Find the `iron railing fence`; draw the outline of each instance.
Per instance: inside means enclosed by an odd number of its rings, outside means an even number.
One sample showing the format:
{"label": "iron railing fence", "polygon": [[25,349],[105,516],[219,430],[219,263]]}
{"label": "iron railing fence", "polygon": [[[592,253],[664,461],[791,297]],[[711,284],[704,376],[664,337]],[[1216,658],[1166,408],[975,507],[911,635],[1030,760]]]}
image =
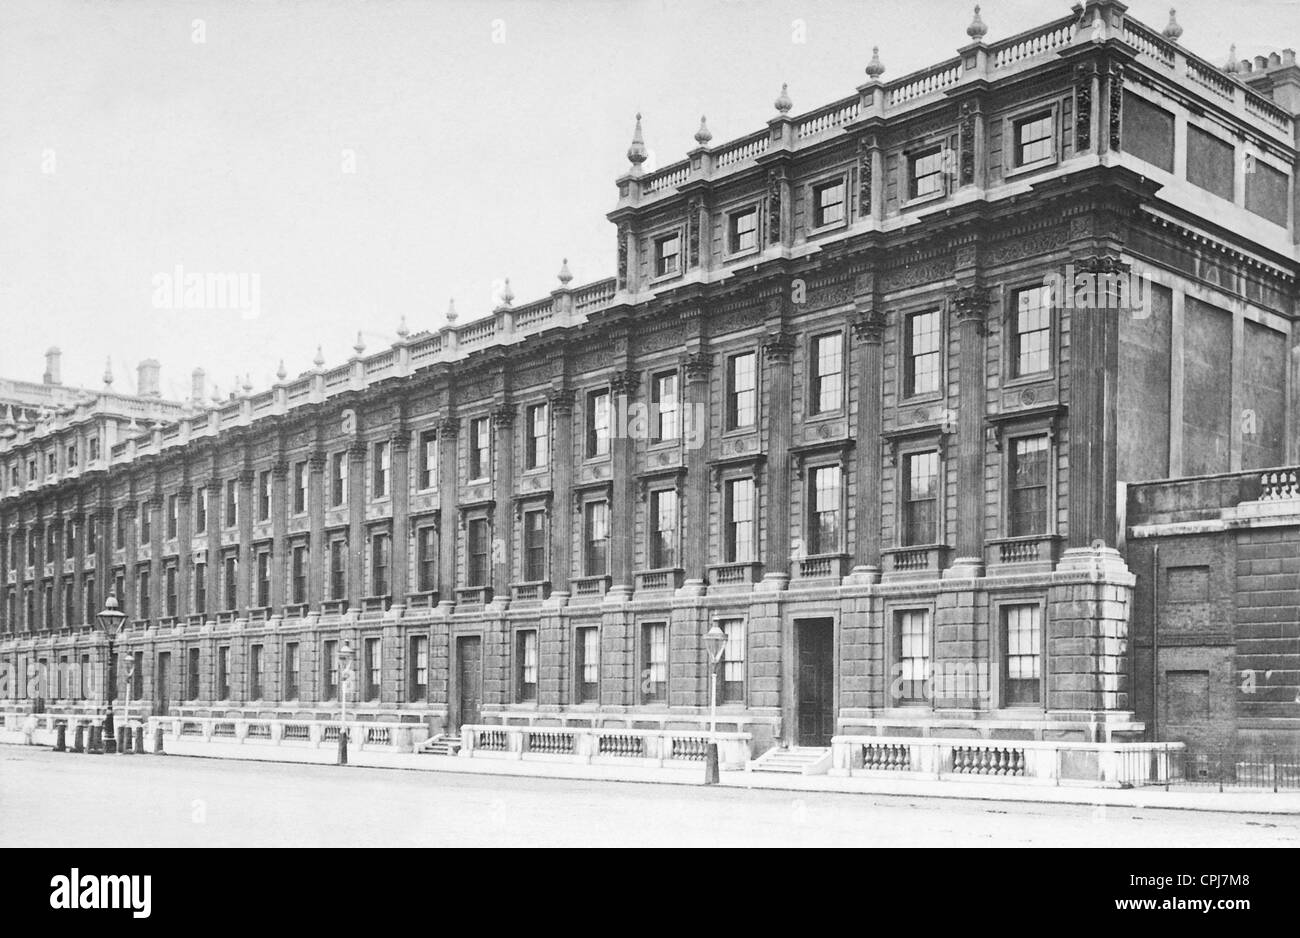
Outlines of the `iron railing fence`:
{"label": "iron railing fence", "polygon": [[1220,792],[1228,788],[1270,791],[1300,791],[1300,750],[1197,749],[1188,748],[1174,754],[1175,763],[1170,774],[1173,784],[1187,784],[1217,787]]}

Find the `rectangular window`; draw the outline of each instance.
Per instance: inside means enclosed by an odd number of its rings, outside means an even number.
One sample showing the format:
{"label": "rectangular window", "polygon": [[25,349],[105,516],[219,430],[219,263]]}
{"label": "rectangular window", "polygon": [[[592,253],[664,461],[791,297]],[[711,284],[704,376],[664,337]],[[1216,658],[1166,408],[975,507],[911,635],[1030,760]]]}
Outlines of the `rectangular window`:
{"label": "rectangular window", "polygon": [[[151,504],[147,501],[140,504],[140,516],[139,533],[141,545],[148,545],[151,540],[151,523],[152,517]],[[52,556],[52,551],[47,548],[47,556]],[[49,543],[53,544],[52,529]]]}
{"label": "rectangular window", "polygon": [[194,604],[194,613],[198,615],[206,614],[206,563],[198,562],[194,566],[193,574]]}
{"label": "rectangular window", "polygon": [[680,436],[678,392],[678,375],[676,370],[655,375],[652,382],[651,395],[655,436],[655,442],[674,440]]}
{"label": "rectangular window", "polygon": [[667,624],[663,623],[642,625],[641,644],[641,703],[662,703],[667,701],[668,652]]}
{"label": "rectangular window", "polygon": [[909,159],[909,197],[915,199],[943,192],[943,153],[941,148],[936,147],[913,155]]}
{"label": "rectangular window", "polygon": [[469,456],[470,460],[469,471],[471,480],[485,479],[489,477],[491,469],[491,455],[490,448],[491,442],[489,421],[487,417],[474,418],[470,423],[470,447]]}
{"label": "rectangular window", "polygon": [[488,586],[489,566],[489,521],[485,518],[476,518],[469,521],[467,534],[468,552],[467,586],[472,587]]}
{"label": "rectangular window", "polygon": [[1051,334],[1052,288],[1048,286],[1037,286],[1015,291],[1015,324],[1012,333],[1011,365],[1014,378],[1048,371],[1051,366]]}
{"label": "rectangular window", "polygon": [[43,616],[44,628],[48,631],[54,628],[55,609],[54,608],[54,588],[52,582],[47,581],[44,586],[43,593]]}
{"label": "rectangular window", "polygon": [[391,453],[389,443],[385,441],[374,444],[372,460],[372,498],[382,498],[388,495]]}
{"label": "rectangular window", "polygon": [[1010,537],[1047,534],[1048,457],[1049,449],[1047,434],[1018,438],[1013,441],[1010,456],[1010,494],[1009,521]]}
{"label": "rectangular window", "polygon": [[187,679],[186,690],[188,700],[199,700],[201,695],[201,687],[200,648],[193,647],[188,650]]}
{"label": "rectangular window", "polygon": [[833,333],[816,337],[813,341],[811,360],[810,413],[814,415],[837,411],[841,408],[843,395],[843,333]]}
{"label": "rectangular window", "polygon": [[97,521],[92,517],[85,520],[85,558],[93,563],[98,549],[98,528]]}
{"label": "rectangular window", "polygon": [[678,493],[673,489],[665,489],[652,492],[650,500],[650,520],[651,524],[650,563],[652,569],[668,569],[677,567]]}
{"label": "rectangular window", "polygon": [[1003,606],[1004,679],[1003,694],[1005,707],[1041,703],[1041,606],[1025,605]]}
{"label": "rectangular window", "polygon": [[735,254],[750,251],[757,247],[757,237],[758,215],[757,208],[751,208],[733,213],[729,216],[728,225],[728,242],[729,252]]}
{"label": "rectangular window", "polygon": [[259,521],[270,521],[272,499],[273,473],[269,470],[264,470],[259,473],[258,484],[257,517]]}
{"label": "rectangular window", "polygon": [[260,608],[265,608],[270,606],[270,590],[271,553],[267,551],[259,551],[256,558],[257,567],[256,605]]}
{"label": "rectangular window", "polygon": [[726,429],[731,430],[754,427],[757,417],[757,356],[753,351],[732,356],[727,359],[726,374]]}
{"label": "rectangular window", "polygon": [[144,699],[144,673],[143,652],[136,651],[131,658],[131,673],[130,677],[131,697],[138,702]]}
{"label": "rectangular window", "polygon": [[419,486],[420,490],[429,490],[437,487],[438,458],[438,444],[436,430],[427,430],[420,433],[418,458]]}
{"label": "rectangular window", "polygon": [[91,437],[88,442],[88,458],[91,462],[96,461],[100,458],[100,445],[98,437]]}
{"label": "rectangular window", "polygon": [[756,512],[754,479],[750,478],[728,480],[724,487],[724,560],[728,563],[753,562],[755,555],[754,541]]}
{"label": "rectangular window", "polygon": [[931,623],[928,609],[898,612],[896,619],[896,638],[898,650],[899,676],[899,703],[920,703],[926,701],[930,671]]}
{"label": "rectangular window", "polygon": [[296,463],[294,471],[293,513],[302,514],[306,512],[307,508],[309,477],[309,467],[306,461]]}
{"label": "rectangular window", "polygon": [[908,454],[903,461],[903,489],[902,546],[930,545],[937,542],[937,502],[938,456],[936,451]]}
{"label": "rectangular window", "polygon": [[341,600],[346,597],[347,587],[347,553],[346,540],[337,539],[331,542],[330,551],[330,599],[335,600]]}
{"label": "rectangular window", "polygon": [[546,532],[545,527],[546,515],[544,509],[528,510],[523,514],[524,542],[524,581],[532,583],[546,581]]}
{"label": "rectangular window", "polygon": [[165,570],[165,614],[170,617],[175,617],[178,613],[177,572],[177,568],[173,565],[168,565]]}
{"label": "rectangular window", "polygon": [[660,277],[678,273],[680,269],[680,235],[675,233],[670,235],[654,239],[654,253],[655,275]]}
{"label": "rectangular window", "polygon": [[238,506],[239,502],[238,481],[233,479],[226,482],[225,493],[225,527],[235,527],[238,522]]}
{"label": "rectangular window", "polygon": [[293,545],[291,556],[291,601],[295,604],[303,604],[307,602],[308,579],[308,547],[303,544]]}
{"label": "rectangular window", "polygon": [[336,700],[338,696],[339,678],[338,642],[334,640],[326,640],[323,645],[324,673],[324,692],[323,699],[329,701]]}
{"label": "rectangular window", "polygon": [[592,501],[586,503],[584,517],[584,576],[606,576],[607,568],[609,533],[609,507],[606,501]]}
{"label": "rectangular window", "polygon": [[390,563],[391,537],[387,534],[374,534],[371,541],[371,557],[372,587],[371,596],[387,596],[390,591],[389,571]]}
{"label": "rectangular window", "polygon": [[412,636],[410,642],[410,690],[409,699],[413,702],[420,702],[427,699],[428,683],[428,636]]}
{"label": "rectangular window", "polygon": [[170,494],[167,499],[166,537],[170,539],[174,539],[178,536],[179,516],[179,499],[177,494]]}
{"label": "rectangular window", "polygon": [[342,506],[345,502],[347,497],[348,455],[345,451],[331,455],[331,471],[330,504],[334,507]]}
{"label": "rectangular window", "polygon": [[417,529],[417,589],[421,592],[433,592],[437,590],[438,576],[437,528],[431,524]]}
{"label": "rectangular window", "polygon": [[533,630],[521,630],[516,633],[516,702],[535,702],[537,698],[537,632]]}
{"label": "rectangular window", "polygon": [[938,392],[940,388],[941,340],[940,312],[935,310],[911,314],[905,318],[904,355],[904,397],[910,397]]}
{"label": "rectangular window", "polygon": [[812,191],[813,203],[813,228],[820,228],[841,222],[845,219],[845,182],[841,179],[814,186]]}
{"label": "rectangular window", "polygon": [[808,549],[811,555],[833,554],[841,551],[842,533],[842,473],[840,465],[819,467],[812,470],[809,480]]}
{"label": "rectangular window", "polygon": [[584,627],[576,630],[576,652],[575,671],[578,681],[578,702],[583,703],[593,703],[599,700],[599,660],[600,656],[599,637],[599,629],[595,627]]}
{"label": "rectangular window", "polygon": [[[86,576],[83,583],[84,592],[83,599],[83,623],[93,622],[93,617],[98,608],[96,596],[95,581],[93,577]],[[12,630],[14,613],[13,604],[13,595],[11,591],[10,596],[10,621]]]}
{"label": "rectangular window", "polygon": [[718,698],[719,703],[744,703],[745,662],[745,625],[743,620],[725,620],[717,623],[726,637],[719,675]]}
{"label": "rectangular window", "polygon": [[71,581],[66,580],[61,583],[62,604],[63,608],[62,627],[71,628],[75,626],[75,599],[76,595]]}
{"label": "rectangular window", "polygon": [[379,699],[380,693],[382,660],[381,655],[381,644],[379,638],[366,638],[364,644],[365,688],[365,699],[371,701]]}
{"label": "rectangular window", "polygon": [[[125,509],[118,508],[115,513],[114,547],[119,550],[125,547],[126,514]],[[28,566],[34,563],[34,547],[29,552]]]}
{"label": "rectangular window", "polygon": [[285,645],[284,654],[284,687],[283,700],[297,700],[300,693],[299,683],[300,675],[300,668],[299,645],[296,641]]}
{"label": "rectangular window", "polygon": [[588,392],[586,412],[586,454],[588,458],[602,456],[608,454],[610,449],[610,395],[608,389]]}
{"label": "rectangular window", "polygon": [[232,554],[224,557],[224,608],[227,612],[237,609],[238,595],[237,586],[238,560],[236,555]]}
{"label": "rectangular window", "polygon": [[206,532],[207,526],[208,502],[208,491],[206,487],[199,487],[196,492],[195,503],[195,533],[202,533]]}
{"label": "rectangular window", "polygon": [[138,599],[137,612],[137,618],[142,620],[151,618],[151,591],[150,572],[148,567],[141,567],[137,573],[137,595]]}
{"label": "rectangular window", "polygon": [[67,451],[67,465],[69,469],[77,468],[78,462],[78,449],[75,443],[68,446]]}
{"label": "rectangular window", "polygon": [[218,648],[217,669],[218,700],[226,701],[230,699],[230,646],[222,646]]}
{"label": "rectangular window", "polygon": [[1024,166],[1052,158],[1054,154],[1054,122],[1052,112],[1048,111],[1022,118],[1014,122],[1015,148],[1015,163],[1017,167]]}
{"label": "rectangular window", "polygon": [[537,469],[549,464],[549,427],[548,408],[546,404],[542,403],[529,406],[526,411],[526,442],[525,465],[527,469]]}
{"label": "rectangular window", "polygon": [[249,699],[254,700],[261,700],[263,696],[263,647],[260,643],[250,646],[249,665]]}
{"label": "rectangular window", "polygon": [[76,523],[70,520],[66,522],[64,530],[64,555],[65,559],[73,559],[75,555],[76,527]]}

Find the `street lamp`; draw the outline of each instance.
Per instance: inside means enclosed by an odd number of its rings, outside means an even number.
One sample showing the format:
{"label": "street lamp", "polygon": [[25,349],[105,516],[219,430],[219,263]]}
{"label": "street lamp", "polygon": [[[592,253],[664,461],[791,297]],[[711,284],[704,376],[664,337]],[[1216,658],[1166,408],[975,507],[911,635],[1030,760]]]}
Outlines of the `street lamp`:
{"label": "street lamp", "polygon": [[110,675],[115,638],[125,624],[126,616],[119,608],[116,597],[111,593],[107,596],[104,608],[95,617],[96,625],[103,631],[107,639],[107,655],[104,666],[107,703],[107,718],[105,722],[105,737],[103,743],[105,753],[115,753],[117,746],[113,730],[112,712],[115,696],[115,687]]}
{"label": "street lamp", "polygon": [[340,710],[340,727],[338,739],[338,765],[348,765],[348,740],[346,724],[346,703],[348,688],[352,681],[351,660],[353,654],[350,642],[345,639],[340,644],[337,652],[338,658]]}
{"label": "street lamp", "polygon": [[705,636],[705,643],[710,662],[710,737],[706,747],[706,773],[705,784],[719,784],[719,760],[716,736],[717,683],[719,666],[722,660],[727,638],[726,633],[715,623]]}

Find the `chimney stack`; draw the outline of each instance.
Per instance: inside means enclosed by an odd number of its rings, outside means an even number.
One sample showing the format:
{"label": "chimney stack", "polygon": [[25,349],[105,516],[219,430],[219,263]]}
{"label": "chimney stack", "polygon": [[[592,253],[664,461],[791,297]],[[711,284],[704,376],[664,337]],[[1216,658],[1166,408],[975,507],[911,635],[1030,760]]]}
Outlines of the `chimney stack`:
{"label": "chimney stack", "polygon": [[160,363],[155,359],[146,359],[138,364],[138,377],[137,394],[143,396],[156,397],[160,396]]}
{"label": "chimney stack", "polygon": [[195,368],[192,373],[191,390],[191,399],[195,401],[202,402],[205,398],[206,374],[203,368]]}
{"label": "chimney stack", "polygon": [[46,362],[46,369],[42,380],[47,385],[61,385],[61,350],[57,347],[50,347],[45,354]]}

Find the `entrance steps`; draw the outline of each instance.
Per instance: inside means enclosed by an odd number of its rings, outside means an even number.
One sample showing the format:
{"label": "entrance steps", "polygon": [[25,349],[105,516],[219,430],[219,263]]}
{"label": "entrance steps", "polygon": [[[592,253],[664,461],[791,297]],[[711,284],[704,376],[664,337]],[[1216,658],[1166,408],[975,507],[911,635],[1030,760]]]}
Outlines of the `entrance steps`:
{"label": "entrance steps", "polygon": [[443,733],[429,738],[416,749],[418,753],[447,756],[457,756],[461,747],[461,741],[459,735],[447,734]]}
{"label": "entrance steps", "polygon": [[747,771],[808,775],[826,775],[831,766],[832,748],[810,747],[773,747],[747,764]]}

